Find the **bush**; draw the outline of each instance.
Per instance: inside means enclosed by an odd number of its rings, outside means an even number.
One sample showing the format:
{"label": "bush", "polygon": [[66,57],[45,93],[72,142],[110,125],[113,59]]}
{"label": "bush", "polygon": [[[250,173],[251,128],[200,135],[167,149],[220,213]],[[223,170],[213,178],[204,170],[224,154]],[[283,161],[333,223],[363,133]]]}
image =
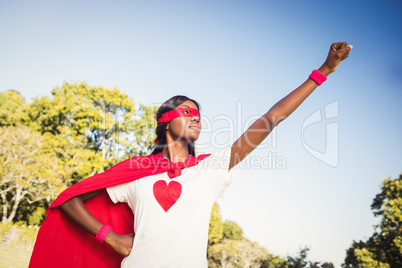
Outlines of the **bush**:
{"label": "bush", "polygon": [[13,226],[13,223],[11,222],[0,222],[0,243],[3,244],[7,239],[7,234],[9,234]]}
{"label": "bush", "polygon": [[35,242],[36,237],[38,233],[39,227],[35,225],[31,225],[27,226],[24,222],[19,222],[14,224],[11,222],[0,222],[0,243],[13,246],[17,248],[27,249],[28,250],[32,250]]}

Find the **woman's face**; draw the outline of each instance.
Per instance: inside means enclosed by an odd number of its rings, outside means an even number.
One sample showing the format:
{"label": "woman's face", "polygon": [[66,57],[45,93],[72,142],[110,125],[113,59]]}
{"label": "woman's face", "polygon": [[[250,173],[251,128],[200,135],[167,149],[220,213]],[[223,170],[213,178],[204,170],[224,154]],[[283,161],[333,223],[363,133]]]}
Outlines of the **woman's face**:
{"label": "woman's face", "polygon": [[[188,142],[192,141],[193,142],[197,140],[199,136],[201,129],[201,124],[200,120],[198,116],[187,117],[178,117],[170,121],[167,125],[167,135],[170,135],[173,140],[174,141],[187,140]],[[193,101],[187,100],[180,105],[176,108],[193,108],[198,110],[197,106]]]}

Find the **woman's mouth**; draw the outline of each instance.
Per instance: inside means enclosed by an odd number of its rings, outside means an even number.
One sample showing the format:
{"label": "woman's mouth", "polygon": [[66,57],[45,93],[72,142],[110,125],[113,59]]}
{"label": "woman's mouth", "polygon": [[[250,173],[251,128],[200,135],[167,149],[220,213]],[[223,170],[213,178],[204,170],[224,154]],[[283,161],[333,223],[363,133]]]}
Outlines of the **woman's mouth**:
{"label": "woman's mouth", "polygon": [[200,131],[201,129],[202,128],[198,125],[190,125],[189,128],[191,128],[195,130]]}

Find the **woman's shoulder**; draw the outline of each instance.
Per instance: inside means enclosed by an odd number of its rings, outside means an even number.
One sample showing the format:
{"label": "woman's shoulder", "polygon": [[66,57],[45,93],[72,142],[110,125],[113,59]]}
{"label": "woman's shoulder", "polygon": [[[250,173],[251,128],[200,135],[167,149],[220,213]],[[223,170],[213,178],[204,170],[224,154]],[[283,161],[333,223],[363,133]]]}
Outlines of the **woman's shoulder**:
{"label": "woman's shoulder", "polygon": [[112,171],[116,169],[123,169],[127,168],[132,169],[136,167],[139,168],[142,166],[148,166],[154,164],[156,164],[159,158],[155,155],[149,154],[151,155],[143,155],[133,156],[116,164],[109,168],[106,172]]}
{"label": "woman's shoulder", "polygon": [[197,157],[202,157],[200,161],[205,159],[207,161],[213,161],[213,159],[217,159],[228,158],[230,159],[231,151],[231,146],[227,146],[225,147],[219,148],[212,153],[205,154],[201,154]]}

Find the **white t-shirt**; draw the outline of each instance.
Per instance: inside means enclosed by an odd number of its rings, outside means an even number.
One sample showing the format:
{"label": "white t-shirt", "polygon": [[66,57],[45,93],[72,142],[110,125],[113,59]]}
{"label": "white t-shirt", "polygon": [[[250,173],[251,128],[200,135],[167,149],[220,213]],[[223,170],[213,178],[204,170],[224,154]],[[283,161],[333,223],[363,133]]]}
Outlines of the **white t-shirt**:
{"label": "white t-shirt", "polygon": [[131,254],[122,260],[121,268],[139,268],[150,267],[154,268],[207,267],[206,251],[207,247],[210,215],[213,204],[223,191],[235,178],[237,171],[235,167],[228,171],[231,151],[231,147],[227,147],[217,151],[200,161],[197,165],[183,169],[180,176],[170,179],[166,172],[107,188],[107,192],[114,203],[121,202],[126,202],[134,212],[134,227],[135,235]]}

